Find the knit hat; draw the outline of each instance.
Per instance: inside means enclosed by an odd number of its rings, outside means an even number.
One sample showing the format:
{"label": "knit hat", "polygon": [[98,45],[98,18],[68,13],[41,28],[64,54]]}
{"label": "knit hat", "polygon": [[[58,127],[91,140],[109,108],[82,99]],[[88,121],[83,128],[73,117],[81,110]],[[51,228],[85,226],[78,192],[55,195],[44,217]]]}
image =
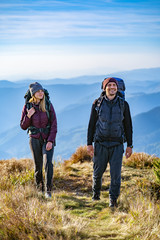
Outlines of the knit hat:
{"label": "knit hat", "polygon": [[105,78],[102,83],[102,87],[104,91],[106,87],[109,82],[114,82],[117,86],[118,88],[118,83],[116,79],[111,77],[107,78]]}
{"label": "knit hat", "polygon": [[42,85],[37,82],[35,82],[31,84],[30,83],[29,88],[31,95],[32,97],[37,91],[41,90],[44,90],[42,86],[40,86]]}

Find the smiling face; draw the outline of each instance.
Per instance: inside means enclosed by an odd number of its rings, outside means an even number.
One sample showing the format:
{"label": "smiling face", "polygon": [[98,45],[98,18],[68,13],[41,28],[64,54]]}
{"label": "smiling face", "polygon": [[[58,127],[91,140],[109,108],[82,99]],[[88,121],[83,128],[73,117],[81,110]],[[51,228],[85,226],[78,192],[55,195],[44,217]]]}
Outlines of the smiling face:
{"label": "smiling face", "polygon": [[34,95],[37,100],[37,102],[39,102],[43,99],[44,95],[44,91],[42,90],[38,90]]}
{"label": "smiling face", "polygon": [[109,82],[106,87],[106,94],[109,99],[113,99],[116,95],[118,88],[117,90],[117,86],[115,82]]}

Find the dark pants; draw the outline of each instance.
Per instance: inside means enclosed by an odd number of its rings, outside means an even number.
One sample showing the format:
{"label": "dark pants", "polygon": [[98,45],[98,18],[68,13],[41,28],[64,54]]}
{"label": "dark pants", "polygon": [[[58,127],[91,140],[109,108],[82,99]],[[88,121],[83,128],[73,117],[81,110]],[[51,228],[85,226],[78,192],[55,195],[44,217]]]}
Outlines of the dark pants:
{"label": "dark pants", "polygon": [[54,149],[54,145],[53,148],[51,150],[47,151],[46,148],[46,143],[42,138],[38,139],[37,139],[30,137],[30,146],[34,161],[35,165],[35,180],[38,188],[42,186],[42,191],[44,191],[43,172],[43,161],[44,159],[45,167],[45,176],[47,191],[51,191],[53,182],[53,165],[52,161]]}
{"label": "dark pants", "polygon": [[110,147],[108,148],[104,146],[97,142],[95,144],[93,163],[94,161],[93,168],[94,169],[93,176],[93,192],[98,194],[99,196],[100,192],[102,183],[102,177],[107,167],[108,161],[110,165],[110,173],[111,179],[109,192],[110,198],[115,201],[118,197],[120,193],[121,179],[121,175],[122,159],[124,150],[123,148],[123,144],[117,145],[119,146]]}

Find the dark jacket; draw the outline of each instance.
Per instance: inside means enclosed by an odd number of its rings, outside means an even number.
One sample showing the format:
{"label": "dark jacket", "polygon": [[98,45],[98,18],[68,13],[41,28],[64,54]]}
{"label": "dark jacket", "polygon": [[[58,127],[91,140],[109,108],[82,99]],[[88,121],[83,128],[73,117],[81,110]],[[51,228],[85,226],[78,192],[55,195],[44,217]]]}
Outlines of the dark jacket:
{"label": "dark jacket", "polygon": [[[99,118],[98,114],[96,110],[97,102],[97,100],[95,100],[94,104],[93,102],[91,113],[88,127],[87,144],[88,145],[92,145],[92,141],[93,143],[95,140],[95,133],[97,133],[97,128],[99,124],[98,125]],[[126,136],[127,146],[132,146],[132,123],[129,106],[127,102],[125,101],[124,100],[123,121],[121,117],[121,119],[124,130],[125,136]],[[105,104],[108,104],[111,111],[105,112],[110,115],[106,117],[105,122],[107,119],[111,119],[113,116],[112,112],[114,104],[117,98],[117,95],[116,98],[111,101],[106,98],[104,98]],[[103,139],[102,141],[100,140],[106,146],[113,146],[121,143],[118,141],[113,141],[106,138],[106,140]],[[120,111],[123,111],[120,109],[119,107]],[[114,119],[111,120],[114,121]],[[111,112],[111,116],[110,114]]]}
{"label": "dark jacket", "polygon": [[96,140],[101,141],[114,141],[123,143],[124,134],[123,123],[124,115],[123,117],[124,107],[124,101],[122,98],[116,97],[113,101],[109,101],[107,98],[103,97],[100,105],[99,110],[97,108],[98,114],[98,118],[96,123],[95,142]]}
{"label": "dark jacket", "polygon": [[[27,117],[27,110],[26,105],[24,105],[21,118],[20,125],[23,130],[26,130],[28,127],[33,126],[37,128],[46,128],[48,124],[49,120],[46,112],[43,112],[39,110],[39,105],[37,105],[33,104],[34,109],[36,110],[32,117],[30,118]],[[50,129],[48,133],[40,132],[42,133],[38,132],[37,134],[31,135],[30,136],[34,138],[40,138],[41,135],[42,137],[42,138],[47,140],[47,142],[55,142],[56,135],[57,131],[57,121],[55,112],[52,104],[51,103],[50,114]]]}

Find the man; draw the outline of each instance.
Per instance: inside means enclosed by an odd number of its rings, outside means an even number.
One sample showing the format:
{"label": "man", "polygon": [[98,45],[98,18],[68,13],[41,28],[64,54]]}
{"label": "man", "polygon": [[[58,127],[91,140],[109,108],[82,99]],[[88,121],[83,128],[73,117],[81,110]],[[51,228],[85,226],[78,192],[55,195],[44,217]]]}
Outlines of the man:
{"label": "man", "polygon": [[[92,185],[93,193],[92,200],[100,200],[100,193],[102,182],[102,177],[107,167],[108,161],[110,165],[110,172],[111,180],[109,192],[109,208],[117,207],[117,199],[120,193],[121,177],[121,170],[124,148],[123,144],[125,136],[127,142],[127,146],[125,154],[126,158],[130,157],[132,153],[132,124],[130,112],[128,103],[121,98],[118,94],[118,82],[113,78],[106,78],[103,82],[103,91],[100,98],[93,103],[89,122],[88,129],[87,144],[87,148],[89,153],[93,158],[93,187]],[[94,141],[94,149],[92,144]]]}

